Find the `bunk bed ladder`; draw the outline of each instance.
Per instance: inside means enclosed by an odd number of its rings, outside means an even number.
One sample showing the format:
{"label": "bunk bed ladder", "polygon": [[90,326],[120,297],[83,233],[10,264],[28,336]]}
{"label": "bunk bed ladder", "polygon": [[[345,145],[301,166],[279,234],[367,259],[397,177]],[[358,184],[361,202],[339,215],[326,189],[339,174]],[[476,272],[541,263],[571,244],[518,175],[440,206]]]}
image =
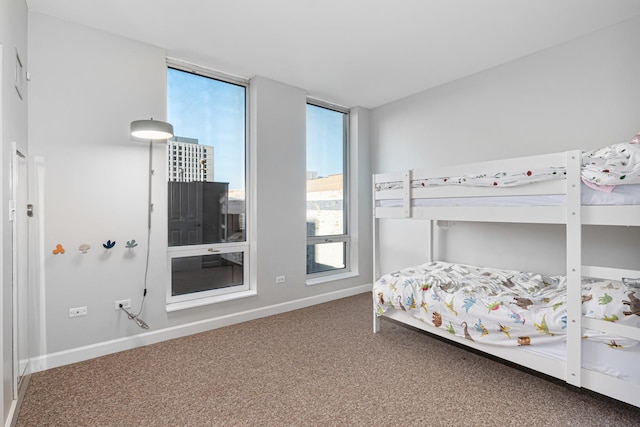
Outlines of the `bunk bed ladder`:
{"label": "bunk bed ladder", "polygon": [[567,376],[566,380],[569,384],[580,387],[581,383],[582,336],[581,293],[582,266],[581,257],[581,233],[582,229],[581,216],[581,154],[579,150],[567,152],[567,162],[566,237],[567,303],[567,347],[566,360]]}
{"label": "bunk bed ladder", "polygon": [[[373,227],[372,231],[373,257],[372,263],[373,265],[373,279],[374,283],[380,277],[379,266],[378,229],[378,225],[376,209],[376,199],[375,176],[374,174],[372,190],[372,221]],[[402,212],[402,217],[407,218],[412,218],[412,213],[411,199],[412,193],[411,183],[413,174],[411,170],[407,170],[402,173],[402,199],[403,203]],[[434,227],[434,221],[430,221],[429,235],[428,238],[429,243],[427,259],[433,260],[434,256],[434,249],[433,236],[435,232]],[[380,331],[380,320],[376,313],[376,309],[375,298],[373,298],[373,332],[376,333]]]}

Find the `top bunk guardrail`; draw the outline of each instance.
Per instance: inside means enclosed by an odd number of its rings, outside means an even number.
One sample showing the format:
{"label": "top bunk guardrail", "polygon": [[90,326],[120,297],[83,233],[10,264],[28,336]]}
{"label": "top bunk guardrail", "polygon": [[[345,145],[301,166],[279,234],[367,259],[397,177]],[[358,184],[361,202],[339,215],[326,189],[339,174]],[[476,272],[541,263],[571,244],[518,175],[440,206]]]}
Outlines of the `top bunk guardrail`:
{"label": "top bunk guardrail", "polygon": [[[640,225],[640,184],[633,187],[636,194],[628,206],[598,205],[600,192],[586,188],[582,191],[590,191],[588,200],[581,201],[581,171],[582,153],[579,149],[571,151],[418,170],[408,170],[399,172],[374,174],[373,179],[374,218],[402,218],[441,219],[465,221],[537,223],[566,223],[571,209],[576,210],[581,204],[582,224]],[[571,187],[580,189],[571,196]],[[444,184],[445,178],[452,180]],[[587,206],[582,203],[595,203]]]}
{"label": "top bunk guardrail", "polygon": [[[539,205],[531,212],[531,206],[524,197],[555,195],[566,195],[568,182],[572,179],[564,174],[572,159],[579,172],[580,152],[576,151],[447,166],[422,170],[408,170],[400,172],[375,174],[373,178],[374,208],[376,218],[409,218],[517,222],[539,222],[562,223],[566,220],[565,203],[555,202],[552,207],[547,204]],[[527,173],[532,174],[542,170],[558,172],[554,177],[545,176],[538,182],[527,177]],[[515,185],[509,182],[502,186],[507,179],[511,181],[511,176],[520,174],[526,183]],[[444,183],[445,179],[459,181],[463,179],[465,183]],[[503,174],[495,180],[499,185],[490,185],[497,174]],[[495,209],[502,206],[510,206],[509,210]],[[475,207],[471,213],[468,209],[461,209],[470,206]],[[471,182],[475,177],[479,177],[479,183]],[[443,181],[440,186],[436,181]]]}

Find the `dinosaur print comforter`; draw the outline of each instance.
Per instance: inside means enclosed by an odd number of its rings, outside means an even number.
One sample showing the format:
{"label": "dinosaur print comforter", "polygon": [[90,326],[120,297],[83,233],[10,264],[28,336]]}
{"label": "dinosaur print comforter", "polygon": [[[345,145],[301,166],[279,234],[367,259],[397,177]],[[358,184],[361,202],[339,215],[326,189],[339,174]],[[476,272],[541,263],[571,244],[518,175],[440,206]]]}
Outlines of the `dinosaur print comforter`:
{"label": "dinosaur print comforter", "polygon": [[[478,342],[507,346],[533,345],[565,339],[567,318],[566,311],[566,278],[562,276],[547,276],[526,272],[502,270],[441,262],[432,262],[385,275],[375,282],[373,289],[376,313],[380,316],[389,309],[403,310],[420,320],[464,338]],[[583,279],[582,288],[582,313],[586,316],[640,327],[640,288],[629,287],[618,281]],[[637,344],[632,340],[608,335],[595,331],[585,333],[585,338],[599,341],[612,347],[626,347]]]}

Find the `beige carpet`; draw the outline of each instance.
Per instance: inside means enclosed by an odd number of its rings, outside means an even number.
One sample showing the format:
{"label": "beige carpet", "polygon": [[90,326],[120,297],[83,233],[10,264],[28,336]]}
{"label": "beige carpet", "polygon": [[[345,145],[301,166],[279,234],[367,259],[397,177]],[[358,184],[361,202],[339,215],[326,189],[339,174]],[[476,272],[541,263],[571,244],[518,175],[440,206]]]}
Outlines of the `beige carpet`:
{"label": "beige carpet", "polygon": [[565,425],[588,426],[628,426],[640,424],[640,409],[508,366],[384,319],[380,334],[372,334],[370,294],[365,294],[341,300],[50,370],[32,375],[17,426],[459,426],[546,426]]}

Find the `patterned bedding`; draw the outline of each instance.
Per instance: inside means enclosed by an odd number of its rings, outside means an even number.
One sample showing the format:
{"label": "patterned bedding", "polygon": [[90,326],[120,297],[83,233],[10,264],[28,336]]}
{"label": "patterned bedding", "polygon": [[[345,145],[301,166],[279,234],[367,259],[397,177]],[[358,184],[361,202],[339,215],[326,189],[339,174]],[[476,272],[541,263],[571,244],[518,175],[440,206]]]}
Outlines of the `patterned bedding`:
{"label": "patterned bedding", "polygon": [[[526,272],[503,270],[442,262],[432,262],[385,275],[374,283],[373,291],[376,313],[378,317],[390,309],[403,310],[418,319],[439,328],[445,328],[449,333],[478,342],[506,346],[532,345],[565,340],[567,319],[566,308],[566,278],[562,276],[547,276]],[[619,281],[586,279],[582,280],[582,312],[584,316],[640,327],[640,288],[628,286]],[[630,347],[638,342],[629,339],[617,337],[594,331],[586,331],[585,338],[601,342],[613,348]]]}
{"label": "patterned bedding", "polygon": [[[607,192],[613,191],[616,185],[631,184],[640,184],[640,143],[629,142],[613,145],[600,149],[583,152],[581,177],[583,182],[595,189]],[[414,180],[410,183],[413,188],[453,185],[480,187],[510,187],[566,178],[566,168],[556,167],[531,168],[525,164],[517,170],[488,171],[484,173],[453,176],[445,176]],[[402,188],[403,184],[400,181],[376,184],[376,191]]]}

